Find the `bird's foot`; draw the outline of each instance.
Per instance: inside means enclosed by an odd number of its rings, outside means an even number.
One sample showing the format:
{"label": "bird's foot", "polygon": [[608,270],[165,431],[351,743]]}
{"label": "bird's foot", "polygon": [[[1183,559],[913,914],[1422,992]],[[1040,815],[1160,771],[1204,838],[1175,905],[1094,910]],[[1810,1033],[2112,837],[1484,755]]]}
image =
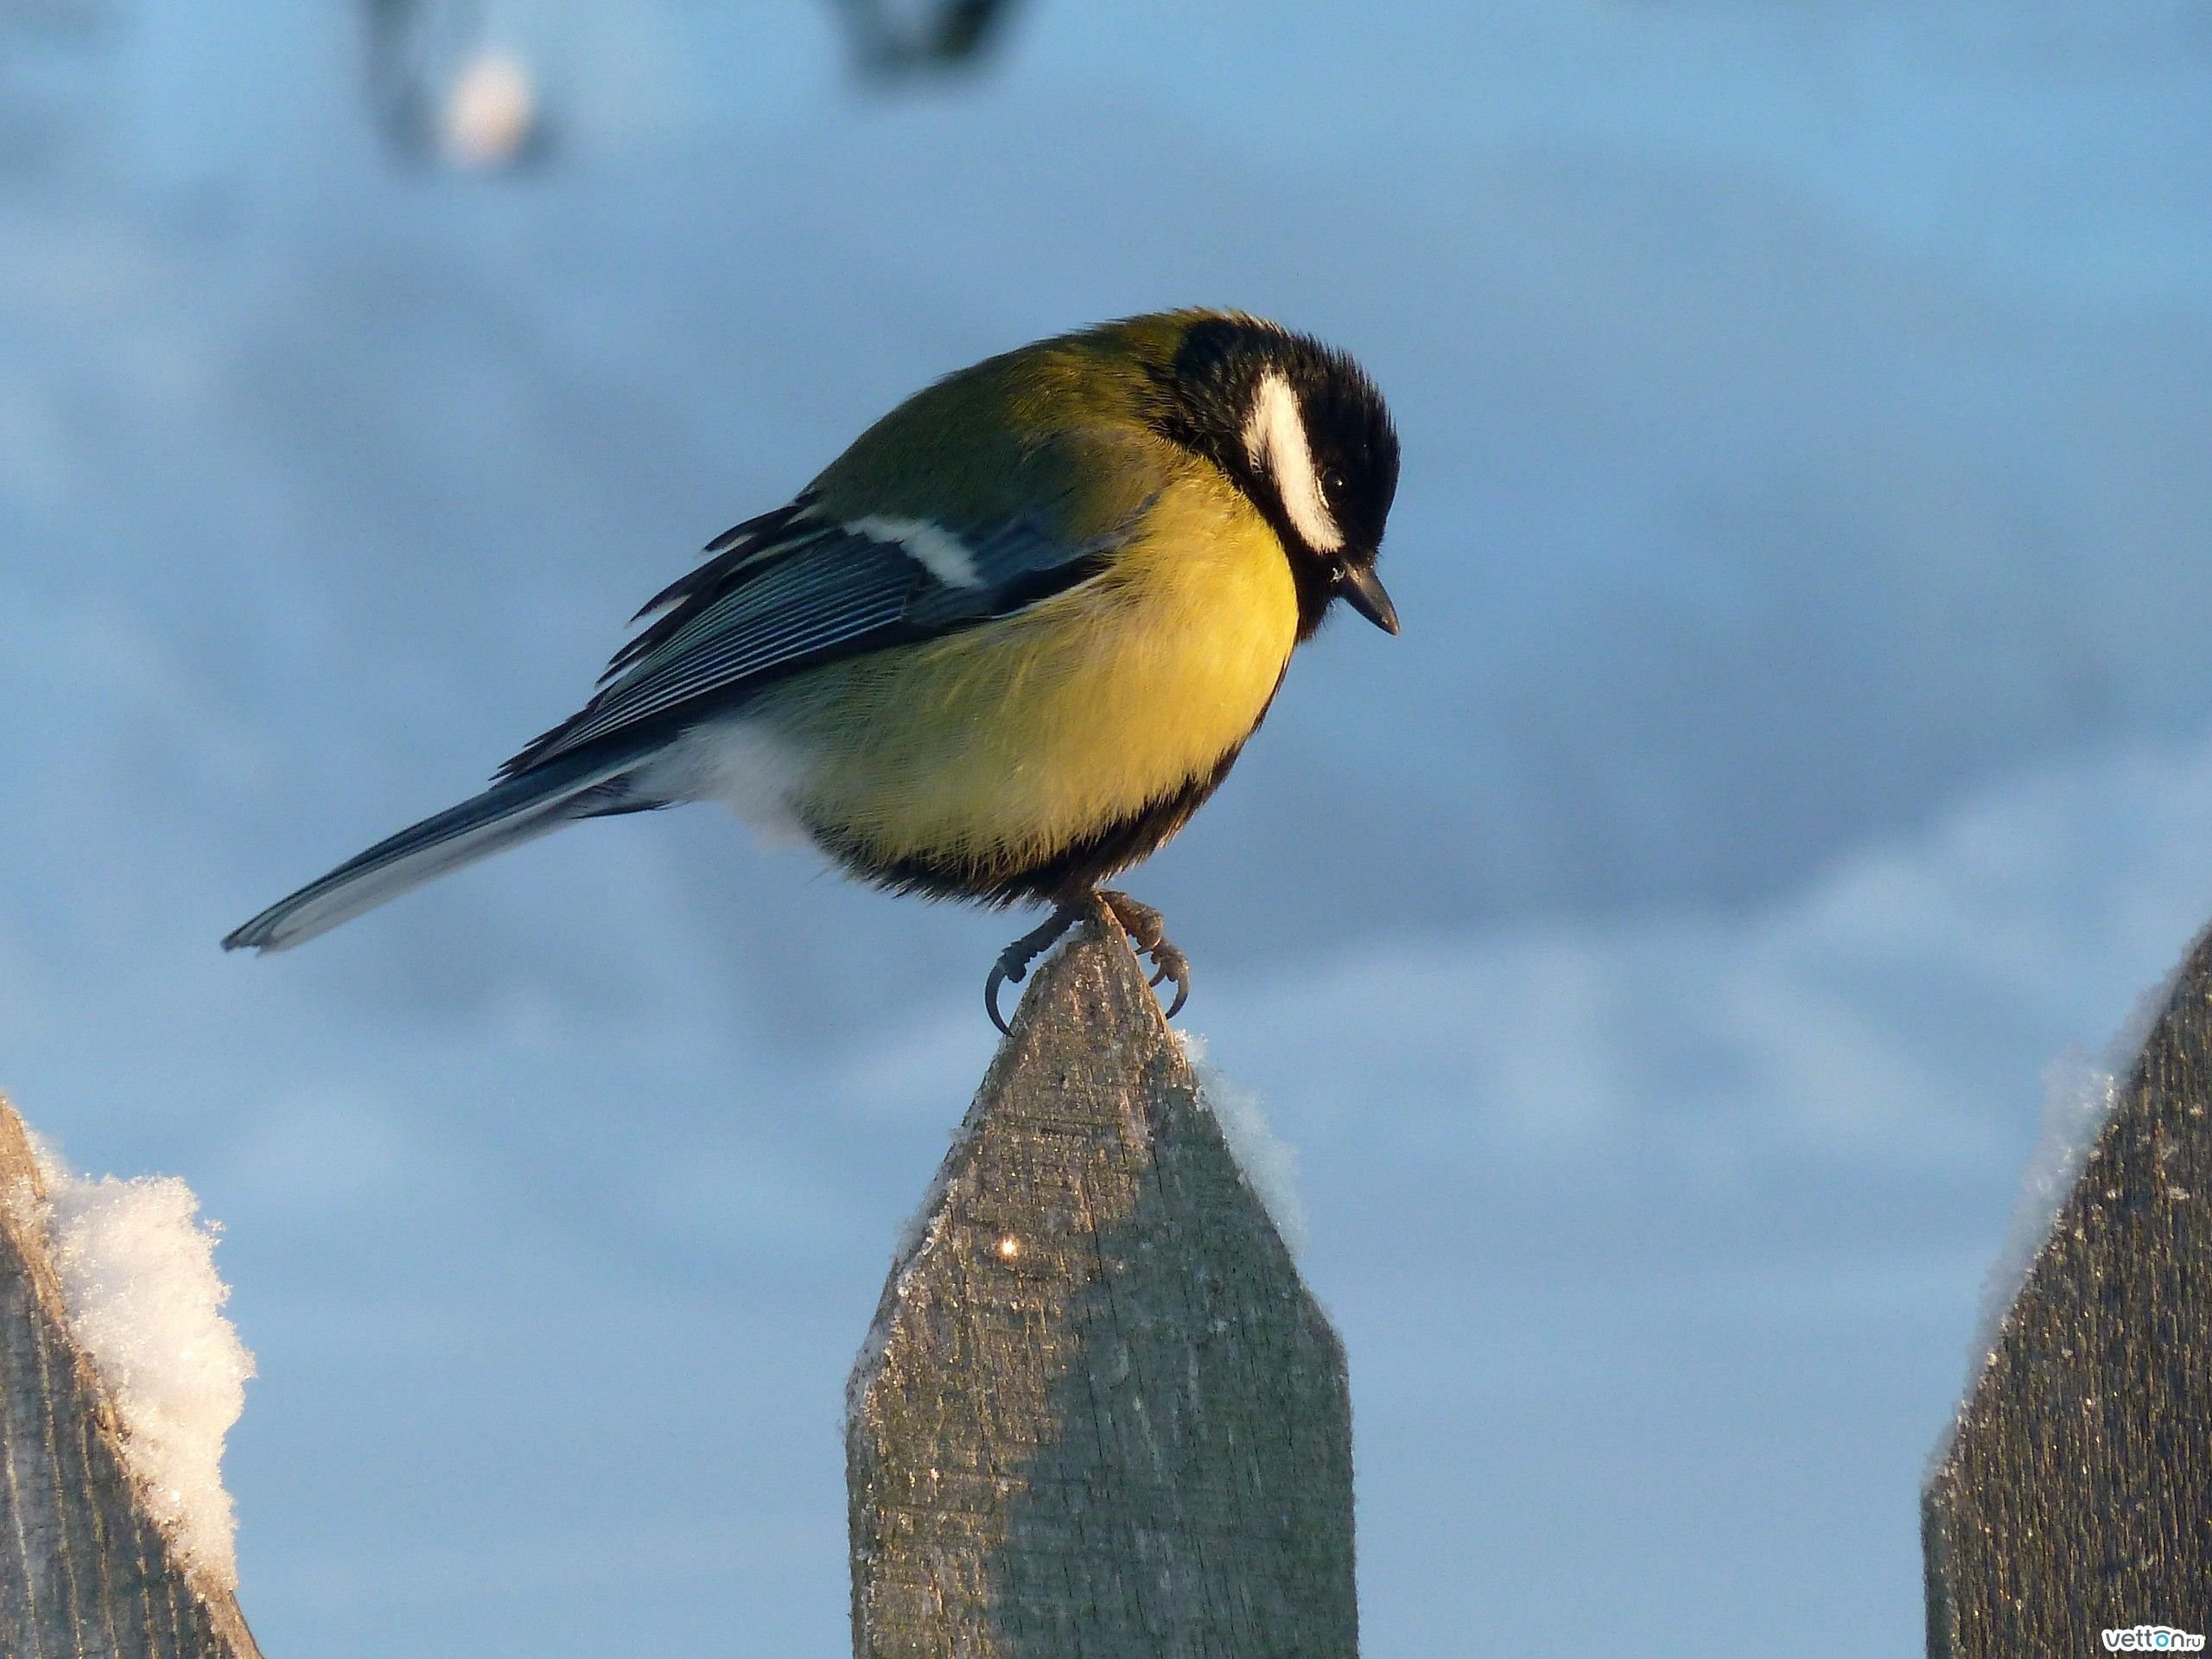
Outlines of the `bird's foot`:
{"label": "bird's foot", "polygon": [[993,1024],[1004,1034],[1010,1030],[998,1007],[999,992],[1007,982],[1021,983],[1036,958],[1058,940],[1075,924],[1094,914],[1121,930],[1156,969],[1149,982],[1155,987],[1172,979],[1177,992],[1166,1014],[1171,1019],[1184,1007],[1190,992],[1192,972],[1188,958],[1166,937],[1161,912],[1118,891],[1101,889],[1079,899],[1058,905],[1040,925],[1014,941],[1001,953],[986,980],[985,1005]]}
{"label": "bird's foot", "polygon": [[986,1009],[993,1023],[1003,1034],[1011,1033],[998,1007],[998,994],[1005,982],[1021,982],[1035,959],[1091,910],[1088,899],[1058,905],[1042,925],[1014,941],[1001,951],[987,979],[985,989]]}
{"label": "bird's foot", "polygon": [[1177,994],[1165,1013],[1172,1020],[1185,1003],[1191,989],[1192,970],[1187,957],[1166,937],[1163,917],[1157,909],[1143,904],[1118,891],[1101,889],[1095,897],[1126,933],[1141,954],[1150,959],[1156,970],[1149,982],[1155,987],[1172,980]]}

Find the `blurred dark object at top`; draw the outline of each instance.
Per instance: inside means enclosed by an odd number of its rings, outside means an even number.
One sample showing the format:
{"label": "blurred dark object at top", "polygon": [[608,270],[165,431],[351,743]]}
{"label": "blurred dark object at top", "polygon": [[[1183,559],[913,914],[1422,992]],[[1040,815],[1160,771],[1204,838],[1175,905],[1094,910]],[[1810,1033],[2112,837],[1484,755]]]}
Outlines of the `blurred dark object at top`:
{"label": "blurred dark object at top", "polygon": [[515,170],[543,161],[551,149],[551,133],[535,81],[522,60],[487,43],[481,0],[364,0],[365,88],[373,118],[393,154],[410,163],[438,163],[478,170]]}
{"label": "blurred dark object at top", "polygon": [[1003,39],[1007,20],[1016,9],[1015,0],[923,0],[902,4],[899,0],[833,0],[845,23],[857,65],[863,73],[885,81],[973,67]]}

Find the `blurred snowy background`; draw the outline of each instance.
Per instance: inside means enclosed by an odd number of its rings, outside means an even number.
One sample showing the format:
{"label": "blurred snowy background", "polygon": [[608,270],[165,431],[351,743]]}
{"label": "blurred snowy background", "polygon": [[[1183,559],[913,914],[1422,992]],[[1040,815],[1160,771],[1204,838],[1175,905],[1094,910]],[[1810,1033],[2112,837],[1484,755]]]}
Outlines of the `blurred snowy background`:
{"label": "blurred snowy background", "polygon": [[10,0],[0,34],[0,1087],[81,1166],[185,1175],[230,1230],[218,1257],[261,1370],[230,1452],[245,1608],[272,1655],[837,1654],[847,1643],[839,1394],[892,1248],[990,1051],[977,986],[1011,923],[854,893],[703,810],[573,830],[270,962],[222,957],[225,929],[363,843],[460,796],[586,690],[631,609],[728,523],[781,499],[879,411],[935,373],[1048,331],[1170,302],[1234,302],[1355,349],[1396,405],[1408,462],[1385,564],[1406,636],[1338,627],[1301,659],[1263,737],[1197,827],[1137,878],[1199,964],[1189,1021],[1301,1153],[1313,1276],[1353,1356],[1365,1640],[1375,1655],[1516,1652],[1537,1627],[1637,1655],[1897,1655],[1921,1640],[1916,1483],[1955,1395],[2056,1055],[2111,1033],[2212,909],[2212,16],[2195,3],[1528,0],[1350,5],[1034,0],[978,72],[891,87],[856,76],[830,8],[801,0],[493,0],[467,40],[499,54],[448,142],[521,165],[472,170],[402,156],[365,89],[361,15],[265,0]]}

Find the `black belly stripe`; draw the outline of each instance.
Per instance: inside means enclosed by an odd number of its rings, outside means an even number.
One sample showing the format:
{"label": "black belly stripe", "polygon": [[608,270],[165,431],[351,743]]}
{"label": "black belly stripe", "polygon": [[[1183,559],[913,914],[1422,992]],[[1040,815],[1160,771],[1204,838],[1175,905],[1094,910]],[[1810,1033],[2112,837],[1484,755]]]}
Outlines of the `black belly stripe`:
{"label": "black belly stripe", "polygon": [[883,858],[860,838],[830,829],[809,825],[814,841],[844,868],[863,880],[894,893],[963,899],[997,907],[1032,902],[1058,903],[1090,891],[1109,877],[1147,856],[1173,837],[1225,779],[1241,752],[1242,743],[1227,752],[1211,769],[1124,816],[1027,862],[1014,859],[941,861],[925,856]]}

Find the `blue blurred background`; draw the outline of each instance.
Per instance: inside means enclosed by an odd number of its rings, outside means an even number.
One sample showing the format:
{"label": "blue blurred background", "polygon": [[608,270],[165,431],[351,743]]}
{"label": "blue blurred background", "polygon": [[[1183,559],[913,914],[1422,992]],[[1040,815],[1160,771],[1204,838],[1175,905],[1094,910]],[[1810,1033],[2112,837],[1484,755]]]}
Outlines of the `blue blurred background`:
{"label": "blue blurred background", "polygon": [[184,1174],[229,1229],[219,1256],[261,1370],[230,1453],[247,1611],[271,1655],[837,1654],[847,1639],[840,1392],[891,1250],[990,1052],[976,987],[1010,922],[857,893],[706,810],[583,827],[442,884],[286,958],[224,958],[226,929],[365,842],[456,798],[581,697],[633,607],[725,524],[782,499],[875,414],[934,374],[1054,329],[1176,302],[1235,303],[1323,334],[1363,357],[1395,402],[1407,465],[1384,566],[1407,631],[1326,632],[1222,797],[1134,886],[1167,910],[1201,976],[1187,1020],[1300,1150],[1312,1279],[1344,1330],[1354,1369],[1364,1639],[1375,1655],[1519,1652],[1535,1630],[1643,1655],[1897,1655],[1921,1641],[1916,1486],[1966,1374],[1981,1284],[2005,1235],[2055,1055],[2104,1040],[2212,909],[2212,22],[2196,3],[2024,0],[1491,0],[1351,5],[1033,0],[969,73],[867,77],[830,7],[804,0],[493,0],[475,16],[253,0],[11,0],[0,40],[0,1086],[82,1166]]}

